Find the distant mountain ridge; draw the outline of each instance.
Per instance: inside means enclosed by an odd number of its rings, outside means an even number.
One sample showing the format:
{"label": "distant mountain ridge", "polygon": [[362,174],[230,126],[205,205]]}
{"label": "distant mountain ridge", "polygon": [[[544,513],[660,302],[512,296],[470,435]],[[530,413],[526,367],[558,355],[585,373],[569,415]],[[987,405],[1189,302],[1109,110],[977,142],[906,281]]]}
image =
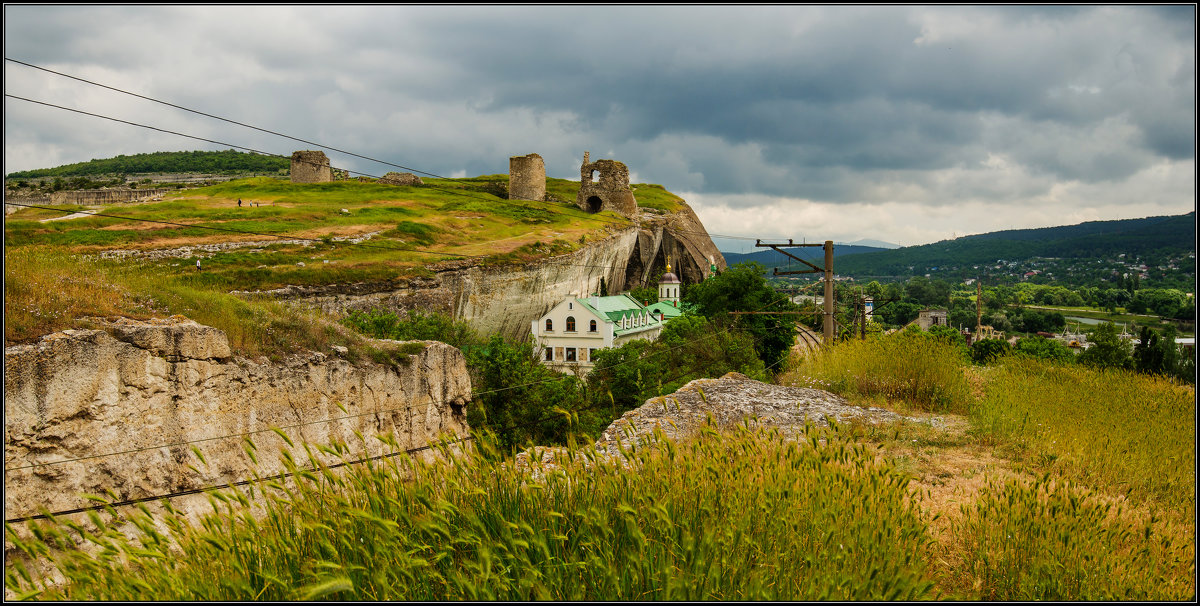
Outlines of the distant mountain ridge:
{"label": "distant mountain ridge", "polygon": [[921,273],[930,268],[950,266],[961,267],[1027,259],[1035,257],[1079,259],[1083,258],[1114,259],[1121,255],[1132,257],[1180,255],[1196,251],[1195,211],[1182,215],[1108,221],[1095,221],[1065,226],[1001,231],[962,237],[929,244],[845,257],[837,266],[837,273],[844,275],[911,275]]}
{"label": "distant mountain ridge", "polygon": [[[769,267],[776,266],[785,266],[790,263],[800,265],[785,255],[771,249],[764,249],[750,253],[744,253],[722,252],[728,265],[732,266],[738,263],[749,261],[757,262]],[[842,244],[834,244],[834,259],[850,255],[878,252],[887,252],[887,248]],[[784,249],[796,256],[819,265],[823,262],[824,254],[822,247],[797,247]]]}

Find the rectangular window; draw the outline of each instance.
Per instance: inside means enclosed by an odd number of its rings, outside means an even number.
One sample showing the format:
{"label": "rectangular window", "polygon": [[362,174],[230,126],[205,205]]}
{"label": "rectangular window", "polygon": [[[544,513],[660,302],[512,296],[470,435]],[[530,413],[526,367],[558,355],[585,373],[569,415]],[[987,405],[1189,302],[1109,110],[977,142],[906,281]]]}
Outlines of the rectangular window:
{"label": "rectangular window", "polygon": [[596,349],[594,348],[589,348],[588,353],[588,360],[590,361],[594,361],[594,358]]}
{"label": "rectangular window", "polygon": [[565,355],[566,353],[565,360],[567,362],[576,362],[576,348],[566,348]]}
{"label": "rectangular window", "polygon": [[553,361],[554,359],[553,352],[553,348],[547,346],[544,350],[544,359],[547,361]]}

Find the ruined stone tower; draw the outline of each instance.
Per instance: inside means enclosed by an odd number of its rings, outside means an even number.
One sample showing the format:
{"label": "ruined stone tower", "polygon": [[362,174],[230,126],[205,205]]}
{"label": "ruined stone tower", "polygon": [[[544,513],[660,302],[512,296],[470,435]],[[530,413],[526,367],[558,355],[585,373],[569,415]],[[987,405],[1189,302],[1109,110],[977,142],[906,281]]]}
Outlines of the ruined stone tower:
{"label": "ruined stone tower", "polygon": [[544,200],[546,193],[546,178],[543,158],[535,153],[524,156],[514,156],[510,158],[509,198],[516,200]]}
{"label": "ruined stone tower", "polygon": [[595,162],[589,162],[589,153],[585,151],[581,172],[581,183],[577,199],[577,205],[586,212],[593,213],[610,210],[629,217],[637,213],[637,204],[630,186],[628,168],[623,163],[613,160],[600,159]]}
{"label": "ruined stone tower", "polygon": [[291,157],[291,183],[321,183],[332,182],[332,173],[329,158],[321,151],[304,150],[294,152]]}

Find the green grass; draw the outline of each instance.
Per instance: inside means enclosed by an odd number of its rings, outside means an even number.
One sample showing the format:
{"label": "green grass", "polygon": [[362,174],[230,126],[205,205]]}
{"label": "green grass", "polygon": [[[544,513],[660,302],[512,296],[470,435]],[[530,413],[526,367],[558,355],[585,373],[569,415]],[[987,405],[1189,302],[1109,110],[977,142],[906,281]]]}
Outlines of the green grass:
{"label": "green grass", "polygon": [[1086,489],[1043,478],[1030,484],[1016,480],[987,487],[973,504],[963,506],[963,516],[955,521],[952,532],[961,552],[961,568],[955,571],[963,584],[974,587],[978,598],[990,601],[1035,601],[1192,600],[1195,596],[1193,550],[1178,538],[1158,533],[1155,518],[1137,522],[1121,512],[1121,508],[1092,496]]}
{"label": "green grass", "polygon": [[[247,515],[244,495],[219,496],[213,506],[220,511],[193,529],[170,517],[161,520],[178,540],[178,552],[145,513],[133,515],[145,538],[125,540],[107,520],[96,533],[47,522],[33,524],[38,538],[14,541],[18,549],[32,556],[51,554],[69,582],[63,589],[44,589],[38,577],[13,564],[7,570],[7,586],[18,593],[42,590],[37,599],[274,600],[310,599],[365,600],[906,600],[932,597],[921,557],[926,531],[905,491],[903,479],[871,454],[832,433],[819,440],[786,443],[778,434],[746,431],[722,435],[707,429],[698,439],[635,452],[633,468],[598,460],[589,451],[558,459],[556,471],[542,468],[536,477],[481,451],[452,461],[426,464],[400,457],[354,467],[343,475],[321,472],[301,474],[295,484],[268,489],[263,517]],[[92,556],[73,549],[72,536],[82,534],[104,547]]]}
{"label": "green grass", "polygon": [[983,399],[971,408],[972,425],[980,435],[999,444],[1012,454],[1091,487],[1158,504],[1191,520],[1195,512],[1195,388],[1164,379],[1118,370],[1101,370],[1076,366],[1060,366],[1032,360],[1010,359],[990,370]]}
{"label": "green grass", "polygon": [[361,335],[314,312],[292,307],[263,297],[241,298],[227,293],[220,279],[186,266],[170,271],[158,265],[137,261],[101,260],[44,247],[25,247],[6,250],[5,277],[5,345],[31,341],[43,335],[68,328],[92,328],[96,326],[85,318],[122,316],[140,319],[181,315],[226,332],[233,350],[243,356],[265,355],[277,359],[288,354],[326,350],[333,344],[349,347],[355,360],[378,357]]}
{"label": "green grass", "polygon": [[961,348],[935,338],[901,331],[890,335],[863,340],[849,340],[811,356],[788,374],[784,381],[794,385],[828,390],[841,395],[870,399],[882,398],[897,406],[927,411],[965,413],[970,401],[970,388],[961,370],[967,364]]}

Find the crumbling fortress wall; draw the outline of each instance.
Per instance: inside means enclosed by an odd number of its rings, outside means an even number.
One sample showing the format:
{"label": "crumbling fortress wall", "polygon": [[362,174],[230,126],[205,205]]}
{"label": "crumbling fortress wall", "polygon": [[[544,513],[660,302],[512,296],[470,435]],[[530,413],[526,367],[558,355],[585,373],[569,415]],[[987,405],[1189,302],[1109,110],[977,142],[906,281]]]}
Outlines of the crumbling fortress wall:
{"label": "crumbling fortress wall", "polygon": [[323,183],[332,182],[332,172],[329,159],[324,152],[308,150],[294,152],[291,157],[290,179],[292,183]]}
{"label": "crumbling fortress wall", "polygon": [[[377,436],[392,436],[401,448],[423,447],[444,433],[463,438],[468,432],[464,408],[472,392],[463,354],[451,346],[431,341],[394,364],[354,364],[331,352],[296,356],[277,363],[234,357],[224,332],[178,317],[148,321],[117,320],[102,330],[69,330],[46,336],[36,343],[5,348],[5,519],[34,515],[43,507],[53,512],[92,505],[80,495],[114,493],[118,501],[174,493],[250,479],[253,468],[263,477],[281,472],[280,449],[287,450],[303,467],[309,459],[302,443],[318,445],[345,444],[348,461],[392,452]],[[270,428],[282,428],[295,445],[289,445]],[[336,457],[312,450],[327,464],[337,463]],[[397,348],[396,342],[379,341],[383,348]],[[202,494],[192,505],[207,507]],[[257,464],[250,458],[247,448],[257,452]],[[202,461],[191,448],[202,451]]]}
{"label": "crumbling fortress wall", "polygon": [[113,189],[81,190],[52,192],[49,197],[51,204],[77,204],[81,205],[104,204],[115,204],[153,199],[174,190],[161,188],[153,189]]}
{"label": "crumbling fortress wall", "polygon": [[630,185],[628,168],[623,163],[613,160],[602,159],[595,162],[589,162],[589,152],[585,152],[580,171],[581,183],[576,204],[582,209],[590,213],[605,211],[614,211],[626,217],[633,217],[639,210]]}
{"label": "crumbling fortress wall", "polygon": [[531,200],[540,201],[545,199],[546,193],[546,177],[544,161],[540,155],[534,153],[524,156],[516,156],[510,157],[509,199],[520,200]]}

